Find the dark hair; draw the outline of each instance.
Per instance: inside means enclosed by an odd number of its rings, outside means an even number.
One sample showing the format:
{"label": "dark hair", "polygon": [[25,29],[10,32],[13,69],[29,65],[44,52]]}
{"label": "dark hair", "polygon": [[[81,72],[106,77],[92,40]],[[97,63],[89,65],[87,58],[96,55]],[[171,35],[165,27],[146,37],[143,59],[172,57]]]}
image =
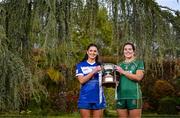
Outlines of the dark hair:
{"label": "dark hair", "polygon": [[[89,50],[90,47],[96,47],[98,50],[98,46],[96,44],[90,43],[92,44],[89,44],[86,50],[86,51]],[[95,61],[98,65],[101,65],[99,61],[99,56],[97,54]],[[87,53],[86,53],[83,59],[82,60],[82,61],[86,61],[88,58],[88,57]]]}
{"label": "dark hair", "polygon": [[126,45],[131,45],[134,52],[135,50],[135,45],[132,43],[128,42],[123,45],[123,50]]}

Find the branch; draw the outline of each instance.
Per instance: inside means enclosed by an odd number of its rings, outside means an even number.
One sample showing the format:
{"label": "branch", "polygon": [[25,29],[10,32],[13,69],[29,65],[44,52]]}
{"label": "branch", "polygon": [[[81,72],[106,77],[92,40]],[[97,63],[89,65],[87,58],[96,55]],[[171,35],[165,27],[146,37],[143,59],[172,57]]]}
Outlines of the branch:
{"label": "branch", "polygon": [[175,12],[179,11],[178,10],[174,10],[169,8],[169,7],[158,5],[161,9],[162,8]]}

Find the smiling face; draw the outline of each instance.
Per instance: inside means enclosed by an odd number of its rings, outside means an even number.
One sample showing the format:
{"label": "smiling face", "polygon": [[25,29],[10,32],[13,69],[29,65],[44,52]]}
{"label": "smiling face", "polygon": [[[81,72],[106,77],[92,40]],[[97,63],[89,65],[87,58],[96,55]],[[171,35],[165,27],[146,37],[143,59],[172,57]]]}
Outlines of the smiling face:
{"label": "smiling face", "polygon": [[95,46],[91,46],[87,51],[88,59],[95,60],[97,55],[98,55],[98,51],[96,47]]}
{"label": "smiling face", "polygon": [[135,54],[133,46],[129,44],[128,44],[124,46],[124,50],[123,50],[125,58],[128,59],[129,59],[133,58]]}

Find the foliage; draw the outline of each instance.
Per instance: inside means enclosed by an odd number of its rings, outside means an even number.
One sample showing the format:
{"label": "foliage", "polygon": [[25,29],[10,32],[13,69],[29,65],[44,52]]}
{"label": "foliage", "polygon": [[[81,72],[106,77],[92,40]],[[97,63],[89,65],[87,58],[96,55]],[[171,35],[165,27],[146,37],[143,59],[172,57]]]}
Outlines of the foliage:
{"label": "foliage", "polygon": [[[78,82],[74,80],[75,76],[75,65],[83,56],[87,46],[90,43],[96,43],[101,49],[99,53],[107,59],[101,60],[104,61],[109,61],[115,63],[123,58],[122,55],[122,47],[123,43],[129,41],[135,43],[137,48],[137,56],[145,60],[146,72],[147,75],[142,83],[144,92],[143,94],[147,97],[152,97],[153,90],[150,88],[157,79],[165,79],[170,81],[172,79],[179,77],[176,71],[179,66],[176,66],[172,63],[164,63],[164,59],[172,60],[179,57],[179,34],[180,30],[179,23],[180,16],[178,10],[174,16],[167,10],[161,10],[157,3],[152,0],[127,0],[129,1],[121,0],[93,0],[89,1],[79,0],[17,0],[4,0],[0,2],[0,86],[0,97],[1,109],[5,110],[14,109],[26,109],[32,99],[39,103],[46,101],[52,101],[49,97],[50,93],[53,93],[55,88],[57,94],[62,92],[77,91],[79,90],[79,86]],[[164,89],[169,92],[174,92],[173,86],[166,84]],[[162,94],[157,86],[155,87],[164,97],[165,91]],[[161,97],[154,93],[157,98]],[[51,99],[57,98],[60,96],[56,95],[56,97]],[[111,58],[106,58],[106,56]]]}
{"label": "foliage", "polygon": [[107,113],[109,109],[110,110],[114,110],[115,108],[115,102],[116,104],[115,100],[116,102],[115,97],[115,89],[113,88],[104,88],[106,98],[107,106]]}
{"label": "foliage", "polygon": [[175,69],[176,67],[175,71],[175,75],[173,79],[171,80],[174,87],[175,87],[177,97],[178,96],[180,96],[180,85],[179,87],[180,83],[180,60],[178,60],[180,59],[176,60],[175,66],[176,64]]}
{"label": "foliage", "polygon": [[175,94],[175,89],[174,88],[168,81],[164,80],[157,80],[154,85],[153,88],[153,94],[156,99],[160,99],[167,96],[174,96]]}
{"label": "foliage", "polygon": [[[146,71],[145,76],[141,83],[142,91],[144,99],[144,100],[148,102],[148,103],[151,107],[151,111],[153,111],[154,109],[155,113],[157,108],[158,110],[159,105],[159,99],[161,99],[164,95],[164,97],[169,96],[178,96],[178,79],[176,78],[178,75],[179,65],[176,63],[178,63],[178,59],[176,60],[163,59],[165,60],[162,62],[157,61],[159,60],[154,60]],[[163,84],[160,83],[162,82]],[[158,83],[160,84],[157,84]],[[169,93],[171,94],[168,94]]]}
{"label": "foliage", "polygon": [[[42,92],[44,94],[46,94],[44,89],[36,79],[35,75],[32,75],[32,73],[30,67],[27,66],[28,64],[24,62],[23,58],[19,55],[19,53],[11,51],[7,47],[9,39],[5,36],[7,35],[2,35],[1,39],[0,48],[0,62],[1,67],[0,76],[1,76],[0,83],[1,91],[0,89],[1,94],[0,99],[0,104],[1,102],[0,109],[2,111],[13,110],[17,110],[26,109],[29,103],[30,99],[34,98],[34,99],[38,101],[40,99],[39,98],[38,94]],[[2,27],[1,32],[3,34],[3,28]]]}
{"label": "foliage", "polygon": [[51,67],[52,68],[47,69],[47,73],[52,80],[58,82],[59,81],[63,81],[64,79],[63,75],[58,71]]}
{"label": "foliage", "polygon": [[178,113],[176,109],[176,107],[177,103],[175,98],[169,97],[165,97],[163,98],[159,101],[159,105],[158,112],[160,114],[177,114]]}

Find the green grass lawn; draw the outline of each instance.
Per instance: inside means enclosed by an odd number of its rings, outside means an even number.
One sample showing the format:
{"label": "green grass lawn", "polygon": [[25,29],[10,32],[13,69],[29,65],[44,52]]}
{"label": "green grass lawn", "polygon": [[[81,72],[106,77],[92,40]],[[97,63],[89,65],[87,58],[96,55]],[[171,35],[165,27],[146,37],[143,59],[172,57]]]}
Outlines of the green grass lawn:
{"label": "green grass lawn", "polygon": [[[30,115],[13,115],[9,114],[8,116],[8,114],[4,115],[0,115],[0,118],[80,118],[80,114],[77,112],[68,114],[63,114],[53,115],[55,116],[51,115],[46,116]],[[150,113],[146,114],[148,113],[146,113],[142,115],[142,118],[180,118],[180,114],[178,115],[162,115]],[[107,112],[108,113],[104,115],[104,118],[117,118],[117,115],[115,110],[111,110]]]}
{"label": "green grass lawn", "polygon": [[[142,118],[180,118],[180,115],[161,115],[154,113],[144,113],[143,115],[142,113]],[[105,117],[106,118],[116,118],[117,116],[116,111],[114,110],[109,110],[109,111]]]}
{"label": "green grass lawn", "polygon": [[[180,115],[164,115],[150,114],[143,114],[142,118],[180,118]],[[80,118],[80,117],[79,113],[75,113],[71,114],[68,114],[56,116],[47,116],[47,118]],[[103,117],[105,118],[117,118],[117,115],[115,114],[111,115],[113,114],[109,115]],[[41,118],[43,118],[42,116]]]}

